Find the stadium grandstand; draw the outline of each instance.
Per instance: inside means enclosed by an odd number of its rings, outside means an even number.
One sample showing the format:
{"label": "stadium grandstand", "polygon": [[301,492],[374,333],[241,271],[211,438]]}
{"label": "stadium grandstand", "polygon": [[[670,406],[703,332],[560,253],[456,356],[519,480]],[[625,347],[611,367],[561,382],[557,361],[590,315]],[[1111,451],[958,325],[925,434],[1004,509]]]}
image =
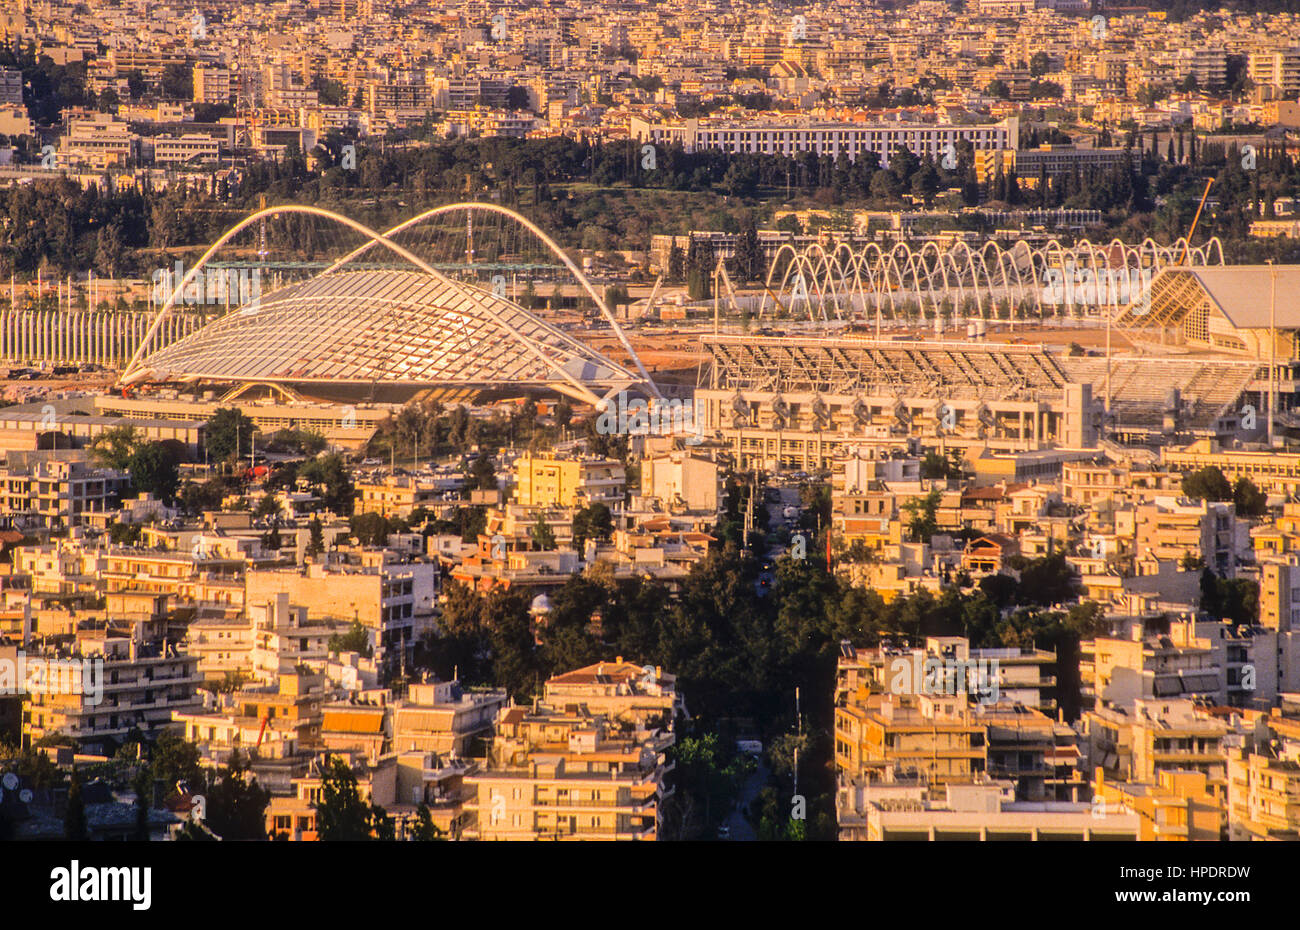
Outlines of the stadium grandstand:
{"label": "stadium grandstand", "polygon": [[1291,427],[1288,411],[1296,404],[1300,316],[1300,268],[1257,266],[1165,267],[1153,278],[1150,293],[1113,312],[1104,348],[1032,342],[1033,328],[1000,342],[986,337],[987,326],[970,327],[967,340],[899,336],[889,339],[821,332],[790,334],[768,330],[758,335],[715,334],[704,338],[711,373],[695,396],[705,427],[722,433],[738,458],[749,464],[811,469],[828,467],[833,458],[866,441],[892,445],[907,439],[966,450],[1014,453],[1049,447],[1079,449],[1107,442],[1150,447],[1172,446],[1207,439],[1226,445],[1266,441],[1270,423]]}

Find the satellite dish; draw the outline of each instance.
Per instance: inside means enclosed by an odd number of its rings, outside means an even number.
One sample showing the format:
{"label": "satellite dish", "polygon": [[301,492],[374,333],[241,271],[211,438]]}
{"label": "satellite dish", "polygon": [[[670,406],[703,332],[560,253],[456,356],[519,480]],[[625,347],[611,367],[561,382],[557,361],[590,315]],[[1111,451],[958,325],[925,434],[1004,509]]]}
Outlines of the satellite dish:
{"label": "satellite dish", "polygon": [[29,789],[22,789],[19,794],[19,798],[22,803],[30,803],[33,797],[33,792]]}
{"label": "satellite dish", "polygon": [[1,783],[2,783],[4,788],[11,791],[17,789],[19,782],[18,776],[11,772],[5,774]]}

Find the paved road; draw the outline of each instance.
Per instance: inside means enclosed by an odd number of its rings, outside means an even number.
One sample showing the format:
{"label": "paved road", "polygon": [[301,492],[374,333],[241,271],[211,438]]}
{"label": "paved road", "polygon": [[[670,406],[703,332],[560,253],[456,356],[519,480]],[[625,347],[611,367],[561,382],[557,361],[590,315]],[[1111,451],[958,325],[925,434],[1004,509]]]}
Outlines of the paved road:
{"label": "paved road", "polygon": [[770,773],[761,758],[756,769],[743,785],[737,800],[737,805],[725,822],[729,830],[729,841],[755,841],[757,837],[746,816],[746,811],[748,807],[768,781]]}

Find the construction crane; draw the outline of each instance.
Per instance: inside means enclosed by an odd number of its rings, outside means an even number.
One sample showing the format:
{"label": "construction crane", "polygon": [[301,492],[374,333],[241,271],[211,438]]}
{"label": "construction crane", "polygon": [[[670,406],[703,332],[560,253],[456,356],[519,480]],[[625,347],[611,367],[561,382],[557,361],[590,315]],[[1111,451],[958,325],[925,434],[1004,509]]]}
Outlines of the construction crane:
{"label": "construction crane", "polygon": [[1197,210],[1185,241],[1184,251],[1178,265],[1182,265],[1186,263],[1190,250],[1190,244],[1194,235],[1214,180],[1213,178],[1207,179],[1205,188]]}
{"label": "construction crane", "polygon": [[270,717],[269,712],[263,716],[259,730],[258,738],[254,748],[253,753],[258,752],[263,741],[264,735],[269,722]]}

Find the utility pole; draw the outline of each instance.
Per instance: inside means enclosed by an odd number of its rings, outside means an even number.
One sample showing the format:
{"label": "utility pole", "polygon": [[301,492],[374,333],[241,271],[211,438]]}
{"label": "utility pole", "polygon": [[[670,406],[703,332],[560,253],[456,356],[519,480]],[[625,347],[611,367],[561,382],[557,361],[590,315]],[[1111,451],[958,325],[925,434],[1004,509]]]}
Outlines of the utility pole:
{"label": "utility pole", "polygon": [[1270,275],[1270,315],[1269,338],[1269,372],[1268,387],[1269,393],[1267,431],[1267,440],[1268,448],[1272,450],[1274,443],[1274,420],[1276,401],[1275,361],[1276,343],[1276,270],[1273,259],[1269,259]]}

